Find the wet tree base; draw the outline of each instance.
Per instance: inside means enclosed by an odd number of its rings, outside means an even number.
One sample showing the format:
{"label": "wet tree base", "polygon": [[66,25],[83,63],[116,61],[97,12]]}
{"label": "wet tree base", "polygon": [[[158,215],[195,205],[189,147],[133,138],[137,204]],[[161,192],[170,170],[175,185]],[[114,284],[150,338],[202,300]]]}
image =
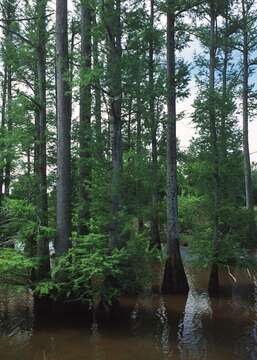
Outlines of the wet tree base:
{"label": "wet tree base", "polygon": [[219,276],[218,265],[214,264],[213,264],[211,268],[210,276],[209,281],[208,288],[208,292],[210,297],[219,297],[220,295],[220,287]]}
{"label": "wet tree base", "polygon": [[184,269],[182,261],[180,256],[175,256],[167,259],[166,261],[164,274],[164,278],[162,286],[162,293],[165,294],[184,294],[186,295],[188,293],[189,289],[187,278]]}

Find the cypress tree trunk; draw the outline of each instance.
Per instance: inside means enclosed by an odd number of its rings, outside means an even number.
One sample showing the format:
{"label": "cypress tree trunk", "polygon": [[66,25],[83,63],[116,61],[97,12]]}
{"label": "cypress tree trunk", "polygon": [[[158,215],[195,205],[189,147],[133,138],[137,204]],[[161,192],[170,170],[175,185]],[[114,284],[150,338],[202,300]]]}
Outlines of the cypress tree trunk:
{"label": "cypress tree trunk", "polygon": [[[11,65],[7,63],[7,130],[8,136],[11,136],[12,130],[12,119],[11,115],[12,101],[12,72]],[[5,196],[9,196],[10,192],[11,172],[11,160],[12,162],[11,148],[9,145],[7,148],[6,162],[5,167],[5,182],[4,180],[5,188]]]}
{"label": "cypress tree trunk", "polygon": [[227,110],[227,83],[228,61],[229,57],[228,36],[229,36],[228,31],[229,21],[228,16],[229,9],[228,2],[229,1],[225,0],[225,24],[224,43],[224,47],[223,52],[224,56],[223,61],[222,82],[222,95],[224,103],[222,110],[221,119],[221,146],[222,158],[222,162],[226,161],[227,153],[226,136],[226,132]]}
{"label": "cypress tree trunk", "polygon": [[128,102],[128,110],[127,119],[128,117],[127,124],[128,122],[127,131],[127,140],[126,149],[129,153],[131,151],[132,139],[132,104],[133,100],[132,97],[131,97]]}
{"label": "cypress tree trunk", "polygon": [[56,0],[56,67],[57,89],[57,129],[58,133],[57,146],[57,174],[58,178],[57,183],[57,235],[55,244],[55,248],[57,256],[64,254],[71,245],[70,235],[71,237],[71,154],[70,150],[71,112],[71,100],[69,78],[68,40],[67,7],[67,0]]}
{"label": "cypress tree trunk", "polygon": [[[39,143],[40,135],[39,116],[39,109],[40,108],[36,107],[34,115],[35,132],[34,135],[34,172],[36,176],[37,177],[39,173],[39,154],[40,148]],[[38,87],[37,75],[36,73],[35,90],[35,96],[38,91],[37,87]],[[36,190],[39,191],[39,189]],[[37,185],[38,187],[38,182]]]}
{"label": "cypress tree trunk", "polygon": [[[210,136],[212,156],[213,178],[213,195],[214,199],[213,220],[213,240],[214,258],[216,258],[218,254],[219,238],[219,219],[220,197],[220,183],[219,160],[216,117],[215,106],[215,76],[216,54],[216,16],[215,5],[214,0],[210,0],[210,15],[211,19],[210,38],[210,54],[209,77],[209,109],[210,131]],[[211,273],[209,281],[209,293],[214,296],[218,295],[219,287],[218,266],[215,261],[212,265]]]}
{"label": "cypress tree trunk", "polygon": [[177,150],[176,127],[176,95],[175,72],[175,15],[172,6],[173,4],[171,0],[167,0],[168,7],[167,14],[167,85],[168,89],[167,102],[168,113],[167,124],[167,257],[163,285],[163,293],[188,293],[188,285],[181,257],[179,245],[178,211],[177,177]]}
{"label": "cypress tree trunk", "polygon": [[90,130],[91,122],[91,84],[85,84],[85,74],[91,70],[91,55],[92,41],[91,37],[92,15],[92,11],[89,6],[85,4],[85,1],[81,1],[81,74],[80,97],[80,121],[79,142],[80,148],[79,171],[80,179],[79,198],[78,229],[78,233],[81,235],[85,235],[89,233],[88,223],[90,216],[90,207],[89,188],[91,180],[90,159],[90,149],[91,135],[90,137],[91,129]]}
{"label": "cypress tree trunk", "polygon": [[[48,226],[48,207],[47,184],[47,165],[46,142],[47,121],[46,116],[46,10],[47,0],[38,0],[36,5],[38,21],[37,22],[37,70],[38,90],[39,114],[38,120],[39,120],[38,126],[39,136],[39,161],[38,172],[36,175],[38,183],[38,191],[37,204],[38,214],[41,225],[45,227]],[[50,267],[48,237],[44,234],[38,239],[37,252],[40,262],[39,261],[38,277],[41,278],[45,277],[49,273]]]}
{"label": "cypress tree trunk", "polygon": [[[3,4],[3,8],[4,18],[8,20],[6,24],[6,30],[4,30],[5,42],[6,49],[7,55],[7,59],[5,59],[5,62],[7,74],[7,94],[6,113],[5,111],[6,117],[6,132],[10,137],[12,134],[13,127],[12,114],[11,115],[12,108],[12,90],[13,66],[12,62],[8,57],[10,56],[9,52],[13,45],[13,35],[12,30],[13,24],[13,20],[15,17],[15,9],[16,3],[15,1],[11,2],[5,0]],[[5,191],[5,195],[9,197],[10,191],[11,176],[12,158],[12,150],[10,145],[7,145],[6,153],[7,153],[5,160],[5,177],[4,181]]]}
{"label": "cypress tree trunk", "polygon": [[73,98],[72,89],[72,84],[74,76],[74,52],[75,46],[76,28],[75,21],[76,20],[72,19],[71,28],[71,32],[70,49],[70,70],[70,75],[71,93],[71,109],[72,107]]}
{"label": "cypress tree trunk", "polygon": [[30,146],[27,150],[27,176],[30,177],[31,175],[31,151]]}
{"label": "cypress tree trunk", "polygon": [[[139,73],[137,73],[136,95],[136,113],[135,117],[136,123],[136,167],[138,170],[140,160],[142,155],[142,107],[140,89]],[[142,208],[140,195],[142,190],[142,182],[140,178],[137,178],[136,181],[135,187],[137,203],[136,202],[137,209],[137,213],[138,231],[141,232],[144,230],[144,222],[143,215],[141,209]]]}
{"label": "cypress tree trunk", "polygon": [[121,57],[122,53],[121,48],[121,39],[120,0],[108,0],[107,7],[108,7],[107,18],[107,28],[108,46],[109,50],[108,59],[110,101],[110,111],[112,131],[112,172],[111,195],[111,206],[112,222],[110,228],[110,245],[112,248],[121,246],[122,242],[121,235],[121,219],[120,215],[121,207],[122,187],[121,183],[122,173],[122,138],[121,129],[122,125],[121,114],[121,99],[122,95],[121,74]]}
{"label": "cypress tree trunk", "polygon": [[[99,160],[100,159],[101,159],[103,155],[104,150],[103,146],[102,129],[102,124],[101,103],[101,95],[100,80],[98,76],[95,80],[94,99],[94,115],[95,119],[96,147],[96,154]],[[93,37],[93,57],[94,69],[98,68],[100,64],[99,59],[99,51],[98,47],[99,47],[97,36],[97,34],[96,33]],[[96,18],[96,14],[94,13],[93,18],[93,22],[95,28],[97,25]]]}
{"label": "cypress tree trunk", "polygon": [[[1,119],[1,139],[3,139],[5,135],[6,119],[6,107],[7,87],[7,68],[5,64],[4,71],[4,76],[2,84],[2,100]],[[3,194],[4,174],[4,158],[2,154],[4,153],[4,145],[5,144],[1,143],[1,157],[0,162],[1,160],[0,167],[0,207],[2,203]]]}
{"label": "cypress tree trunk", "polygon": [[158,209],[158,182],[157,178],[158,174],[158,160],[157,137],[157,128],[158,126],[155,111],[154,78],[154,43],[153,39],[154,23],[154,0],[150,0],[150,26],[151,32],[149,46],[149,88],[150,94],[149,109],[150,113],[151,135],[151,140],[152,162],[152,198],[151,221],[151,246],[161,247],[159,228]]}
{"label": "cypress tree trunk", "polygon": [[221,111],[221,116],[220,139],[220,172],[221,184],[223,199],[228,199],[229,194],[230,190],[229,179],[230,174],[227,173],[228,158],[227,155],[227,147],[228,117],[229,113],[228,106],[228,95],[229,97],[228,88],[228,74],[229,58],[231,51],[228,45],[229,35],[229,4],[227,0],[225,0],[224,9],[224,16],[225,24],[223,44],[223,57],[222,80],[222,91],[223,105]]}
{"label": "cypress tree trunk", "polygon": [[244,164],[245,186],[246,207],[249,211],[249,230],[250,240],[251,244],[256,244],[256,227],[254,209],[254,201],[252,180],[251,167],[250,153],[249,148],[249,136],[248,132],[249,122],[249,61],[249,39],[248,35],[247,12],[247,1],[242,0],[243,30],[243,146]]}

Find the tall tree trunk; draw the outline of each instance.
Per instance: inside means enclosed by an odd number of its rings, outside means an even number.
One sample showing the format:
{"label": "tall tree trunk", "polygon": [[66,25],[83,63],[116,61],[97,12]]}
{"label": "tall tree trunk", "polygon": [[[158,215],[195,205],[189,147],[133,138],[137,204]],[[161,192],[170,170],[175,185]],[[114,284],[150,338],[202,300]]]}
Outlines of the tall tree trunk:
{"label": "tall tree trunk", "polygon": [[220,174],[223,199],[228,198],[229,190],[227,168],[227,132],[228,124],[227,124],[229,112],[228,111],[228,74],[229,56],[231,51],[228,45],[229,37],[229,7],[228,0],[225,0],[224,9],[225,7],[224,16],[225,24],[223,44],[223,57],[222,80],[222,91],[223,105],[221,111],[221,116],[220,139],[220,164],[221,176]]}
{"label": "tall tree trunk", "polygon": [[[46,228],[48,225],[48,207],[47,184],[47,163],[46,144],[47,130],[46,107],[46,40],[46,10],[47,0],[37,0],[36,9],[36,13],[38,17],[37,24],[37,70],[38,90],[39,114],[39,157],[38,173],[36,175],[38,183],[38,193],[37,204],[38,216],[40,220],[40,224]],[[43,234],[38,238],[37,253],[39,260],[38,277],[42,278],[48,275],[50,268],[48,237]]]}
{"label": "tall tree trunk", "polygon": [[245,0],[242,0],[243,27],[243,145],[244,161],[245,183],[246,206],[249,210],[253,210],[254,205],[253,198],[252,182],[251,171],[251,167],[249,145],[248,124],[249,100],[248,102],[249,96],[249,56],[248,41],[247,20],[247,16],[245,6],[246,8]]}
{"label": "tall tree trunk", "polygon": [[[94,84],[95,84],[94,95],[94,109],[96,140],[96,152],[98,159],[101,159],[103,155],[103,147],[102,128],[102,124],[101,103],[101,94],[100,81],[99,77],[97,77]],[[94,69],[100,68],[99,67],[100,63],[99,62],[99,53],[97,36],[96,34],[93,38],[93,53]],[[96,22],[95,13],[94,16],[94,24],[96,27]]]}
{"label": "tall tree trunk", "polygon": [[158,160],[157,137],[157,128],[158,126],[155,112],[154,75],[154,16],[154,0],[150,0],[150,32],[151,30],[149,45],[149,88],[150,96],[149,107],[150,115],[151,137],[152,166],[152,194],[151,225],[151,245],[160,248],[161,246],[159,228],[158,205]]}
{"label": "tall tree trunk", "polygon": [[176,127],[176,94],[175,71],[175,15],[172,7],[174,3],[170,0],[167,0],[168,9],[167,12],[167,92],[168,90],[167,99],[168,116],[167,118],[167,257],[163,285],[163,291],[166,293],[188,293],[188,285],[181,257],[179,245],[178,209],[177,178],[177,150]]}
{"label": "tall tree trunk", "polygon": [[91,71],[92,61],[92,9],[87,5],[85,1],[81,1],[81,74],[80,97],[80,121],[79,142],[80,148],[79,171],[80,179],[79,198],[78,229],[78,233],[81,235],[85,235],[89,233],[88,225],[90,217],[90,201],[89,188],[91,180],[90,158],[91,156],[90,152],[91,134],[91,85],[84,82],[87,74]]}
{"label": "tall tree trunk", "polygon": [[[39,141],[40,137],[40,133],[39,114],[39,108],[37,107],[35,108],[34,119],[35,128],[34,135],[34,172],[36,176],[37,177],[39,173],[39,156],[40,146]],[[38,86],[37,75],[36,73],[35,90],[35,96],[38,92]],[[39,190],[37,187],[37,193]],[[38,182],[37,185],[38,186]]]}
{"label": "tall tree trunk", "polygon": [[[12,112],[12,87],[13,69],[13,65],[11,59],[5,59],[5,63],[7,71],[7,93],[6,116],[6,129],[9,138],[12,134],[13,127]],[[3,6],[5,11],[3,12],[5,13],[4,17],[8,20],[6,26],[5,35],[6,49],[8,55],[9,49],[13,47],[13,35],[12,30],[13,24],[13,20],[15,17],[16,7],[16,1],[10,2],[5,0]],[[9,197],[10,191],[11,176],[12,158],[13,158],[11,146],[7,144],[7,153],[5,161],[5,178],[4,182],[5,190],[5,195]],[[9,54],[7,57],[11,55]]]}
{"label": "tall tree trunk", "polygon": [[[76,24],[75,19],[72,19],[71,28],[71,32],[70,49],[70,79],[71,89],[72,87],[72,86],[74,75],[74,54],[75,46],[76,28]],[[71,106],[73,101],[73,100],[72,88],[71,90]]]}
{"label": "tall tree trunk", "polygon": [[108,18],[106,26],[107,27],[108,43],[109,50],[108,63],[110,80],[110,108],[112,131],[112,182],[111,186],[112,218],[110,237],[110,247],[118,247],[122,245],[121,232],[121,210],[122,188],[121,180],[122,176],[122,138],[121,129],[122,125],[121,114],[121,99],[122,95],[121,74],[121,57],[122,53],[121,48],[121,37],[120,0],[108,0]]}
{"label": "tall tree trunk", "polygon": [[[2,100],[1,119],[1,139],[4,139],[5,134],[6,120],[6,113],[7,83],[7,68],[5,64],[4,71],[4,76],[2,84]],[[1,150],[0,169],[0,207],[2,203],[3,194],[4,174],[4,162],[5,160],[3,155],[4,153],[4,145],[5,144],[1,143]]]}
{"label": "tall tree trunk", "polygon": [[251,245],[256,243],[256,226],[254,210],[254,201],[252,180],[250,155],[249,146],[249,83],[249,39],[248,35],[247,12],[247,1],[242,0],[243,30],[243,145],[244,165],[245,187],[246,207],[249,211],[249,234]]}
{"label": "tall tree trunk", "polygon": [[[12,68],[10,64],[8,64],[7,67],[7,132],[9,137],[11,136],[12,132],[13,125],[12,122],[12,116],[11,112],[12,108]],[[12,156],[11,152],[12,152],[10,145],[7,146],[7,151],[5,169],[5,183],[4,181],[5,189],[5,196],[9,196],[10,192],[11,174],[11,170]]]}
{"label": "tall tree trunk", "polygon": [[131,97],[128,101],[128,112],[127,117],[128,119],[127,124],[127,140],[126,149],[129,153],[131,151],[132,139],[132,106],[133,98]]}
{"label": "tall tree trunk", "polygon": [[70,85],[68,79],[69,75],[68,41],[67,5],[67,0],[56,0],[56,66],[57,88],[57,129],[58,133],[57,146],[57,174],[58,178],[57,183],[57,235],[55,244],[55,248],[57,256],[64,254],[71,245],[71,165],[71,103]]}
{"label": "tall tree trunk", "polygon": [[[140,81],[139,72],[140,70],[138,69],[137,77],[136,90],[136,118],[135,116],[136,124],[136,171],[138,171],[140,164],[140,163],[142,156],[142,108],[140,88]],[[141,196],[140,195],[142,191],[142,181],[140,177],[136,178],[135,188],[137,203],[136,201],[137,213],[138,231],[141,232],[144,230],[144,220],[142,210]]]}
{"label": "tall tree trunk", "polygon": [[218,255],[219,237],[219,219],[220,197],[220,182],[219,159],[218,143],[217,132],[216,115],[215,106],[215,77],[216,55],[216,19],[215,0],[210,0],[210,15],[211,19],[210,36],[210,54],[209,77],[209,110],[210,132],[211,149],[212,153],[213,181],[213,195],[214,199],[213,218],[213,239],[214,261],[212,265],[210,277],[209,282],[209,291],[210,295],[218,295],[219,290],[219,286],[218,267],[216,260]]}
{"label": "tall tree trunk", "polygon": [[227,153],[226,137],[227,107],[227,79],[229,54],[228,39],[229,34],[228,33],[229,20],[228,16],[229,16],[228,12],[229,12],[228,0],[225,0],[225,26],[224,41],[223,56],[224,56],[223,60],[222,81],[222,95],[224,103],[222,108],[221,119],[221,148],[222,162],[226,161]]}
{"label": "tall tree trunk", "polygon": [[[12,126],[13,128],[11,111],[12,109],[12,86],[13,68],[12,61],[8,58],[10,56],[9,52],[13,45],[13,34],[12,32],[13,20],[10,20],[15,18],[15,2],[10,2],[6,0],[3,3],[3,11],[4,17],[7,21],[6,26],[6,30],[4,30],[5,42],[5,49],[7,56],[7,58],[4,59],[6,68],[7,76],[7,98],[5,115],[6,119],[6,133],[9,138],[12,134]],[[4,188],[5,186],[5,195],[9,197],[10,191],[11,174],[12,156],[12,150],[10,145],[8,144],[6,148],[5,169]]]}

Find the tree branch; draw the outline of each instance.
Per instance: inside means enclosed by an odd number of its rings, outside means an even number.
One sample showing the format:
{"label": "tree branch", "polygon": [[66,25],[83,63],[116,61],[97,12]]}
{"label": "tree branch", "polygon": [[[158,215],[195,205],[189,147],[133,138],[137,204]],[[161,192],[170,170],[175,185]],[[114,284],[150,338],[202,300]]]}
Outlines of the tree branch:
{"label": "tree branch", "polygon": [[206,0],[202,0],[198,1],[194,2],[196,3],[190,4],[189,4],[183,8],[176,12],[175,11],[175,15],[176,17],[187,11],[188,11],[197,6],[204,4],[206,4]]}
{"label": "tree branch", "polygon": [[[10,19],[2,18],[1,17],[0,22],[17,22],[28,21],[37,20],[40,18],[38,17],[26,17],[24,18],[8,18]],[[46,18],[54,14],[54,12],[50,12],[50,13],[45,15],[44,18]]]}
{"label": "tree branch", "polygon": [[4,29],[6,31],[15,35],[21,39],[23,41],[27,43],[33,47],[35,46],[31,41],[23,36],[19,33],[13,30],[12,30],[5,26],[0,24],[0,28]]}

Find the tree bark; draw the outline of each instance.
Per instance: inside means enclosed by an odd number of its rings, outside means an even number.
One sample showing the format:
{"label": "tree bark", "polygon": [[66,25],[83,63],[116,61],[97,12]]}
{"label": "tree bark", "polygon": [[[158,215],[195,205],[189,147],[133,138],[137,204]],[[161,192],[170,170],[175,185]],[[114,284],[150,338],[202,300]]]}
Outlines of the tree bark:
{"label": "tree bark", "polygon": [[[12,72],[11,65],[7,65],[8,70],[7,71],[7,130],[8,136],[11,136],[13,126],[12,121],[12,117],[11,113],[12,107]],[[12,160],[11,147],[7,145],[7,151],[5,169],[5,196],[9,196],[10,194],[11,173],[11,165]]]}
{"label": "tree bark", "polygon": [[[98,77],[95,81],[94,100],[95,100],[94,107],[95,124],[96,128],[96,150],[97,156],[100,160],[102,158],[104,149],[103,147],[102,128],[102,124],[101,103],[101,96],[100,81]],[[98,68],[99,66],[99,57],[98,42],[95,35],[93,42],[93,50],[94,64],[94,68]]]}
{"label": "tree bark", "polygon": [[[139,74],[139,70],[138,68],[138,73],[136,74],[137,78],[136,89],[136,114],[135,118],[136,124],[136,170],[137,168],[138,170],[142,155],[142,107],[141,98],[140,85]],[[138,232],[142,233],[144,229],[144,220],[142,210],[141,196],[140,196],[142,192],[142,181],[141,177],[137,177],[135,185],[136,199],[137,214]]]}
{"label": "tree bark", "polygon": [[[6,119],[6,113],[7,83],[7,68],[5,64],[4,71],[4,76],[2,84],[2,100],[1,119],[1,138],[3,139],[5,135]],[[5,144],[1,143],[1,154],[0,173],[0,207],[2,203],[3,194],[4,174],[4,160],[5,160],[3,155],[4,153],[4,145]]]}
{"label": "tree bark", "polygon": [[81,74],[80,97],[80,118],[79,141],[80,150],[79,167],[80,182],[79,197],[78,230],[79,235],[85,235],[89,233],[90,205],[90,197],[89,190],[91,179],[90,159],[91,155],[90,153],[91,133],[91,84],[85,84],[85,74],[87,74],[91,71],[92,61],[92,9],[82,0],[81,3]]}
{"label": "tree bark", "polygon": [[243,145],[244,165],[245,187],[246,208],[249,210],[249,234],[250,242],[251,246],[256,244],[256,225],[254,209],[254,200],[252,179],[251,168],[251,163],[249,145],[249,71],[250,73],[249,64],[249,38],[248,34],[247,13],[247,0],[242,0],[243,30]]}
{"label": "tree bark", "polygon": [[181,257],[179,245],[178,209],[177,178],[177,150],[176,127],[176,94],[175,71],[175,66],[176,62],[175,57],[175,17],[172,0],[168,0],[167,3],[168,7],[167,14],[167,106],[168,110],[167,125],[167,255],[165,271],[162,289],[164,293],[180,293],[184,294],[188,292],[188,285]]}
{"label": "tree bark", "polygon": [[211,19],[210,32],[210,54],[209,77],[209,111],[210,131],[211,151],[212,161],[213,183],[213,195],[214,199],[213,220],[213,240],[214,262],[212,265],[211,273],[209,281],[209,294],[214,296],[218,295],[219,285],[218,268],[217,261],[219,242],[219,219],[220,197],[220,176],[219,161],[218,140],[216,119],[215,102],[215,77],[216,55],[216,15],[215,4],[214,0],[210,0],[210,15]]}
{"label": "tree bark", "polygon": [[71,141],[70,137],[71,125],[71,99],[69,79],[68,39],[67,8],[67,0],[56,0],[56,66],[57,88],[57,130],[58,134],[57,145],[57,227],[57,235],[55,245],[56,255],[58,256],[63,254],[68,250],[71,245],[71,165]]}
{"label": "tree bark", "polygon": [[154,77],[154,39],[153,35],[154,29],[154,0],[150,0],[150,32],[151,30],[149,45],[149,90],[150,94],[149,105],[151,133],[152,172],[152,194],[151,225],[151,246],[154,247],[161,248],[161,244],[159,228],[158,205],[158,178],[157,180],[158,172],[158,158],[157,135],[157,128],[158,126],[155,112]]}
{"label": "tree bark", "polygon": [[228,13],[229,11],[228,0],[225,0],[225,23],[224,44],[223,52],[224,56],[223,60],[222,81],[222,95],[224,103],[222,108],[221,119],[221,144],[222,162],[226,161],[227,155],[227,150],[226,137],[227,139],[226,129],[227,123],[226,125],[227,119],[227,85],[228,65],[229,55],[228,38],[229,34],[228,33],[229,20],[228,18],[229,14]]}
{"label": "tree bark", "polygon": [[243,146],[244,162],[245,184],[246,208],[252,211],[254,207],[253,194],[252,184],[251,167],[250,155],[249,146],[249,140],[248,127],[249,121],[248,117],[249,109],[249,58],[248,37],[247,22],[246,5],[245,0],[242,0],[243,29]]}
{"label": "tree bark", "polygon": [[[39,140],[39,161],[38,172],[36,175],[38,183],[37,207],[40,224],[44,227],[48,227],[48,207],[47,184],[47,157],[46,148],[47,136],[46,132],[47,130],[46,107],[46,40],[46,10],[47,0],[37,0],[36,11],[38,17],[37,24],[37,71],[38,89],[39,115],[38,119],[39,121]],[[46,235],[42,234],[38,240],[37,249],[37,253],[39,260],[38,277],[41,278],[47,276],[50,270],[49,249],[48,239]]]}
{"label": "tree bark", "polygon": [[[11,59],[5,59],[5,63],[7,71],[7,93],[6,116],[6,128],[8,137],[12,135],[13,126],[12,113],[11,115],[12,107],[12,91],[13,65]],[[15,19],[15,10],[16,2],[4,1],[3,7],[4,9],[4,16],[7,20],[6,30],[4,31],[6,48],[7,53],[10,52],[8,48],[13,46],[13,32],[12,34],[13,19]],[[6,149],[5,168],[5,180],[4,178],[5,195],[10,196],[11,173],[12,163],[12,150],[10,145],[8,144]]]}
{"label": "tree bark", "polygon": [[110,247],[119,247],[122,245],[121,232],[121,215],[122,183],[122,137],[121,130],[122,126],[121,113],[121,99],[122,95],[121,72],[121,58],[122,54],[121,45],[121,39],[120,0],[108,0],[107,4],[108,10],[106,27],[107,27],[108,48],[109,48],[108,64],[110,80],[109,90],[110,92],[110,110],[112,130],[112,172],[111,195],[111,205],[112,222],[110,228]]}

